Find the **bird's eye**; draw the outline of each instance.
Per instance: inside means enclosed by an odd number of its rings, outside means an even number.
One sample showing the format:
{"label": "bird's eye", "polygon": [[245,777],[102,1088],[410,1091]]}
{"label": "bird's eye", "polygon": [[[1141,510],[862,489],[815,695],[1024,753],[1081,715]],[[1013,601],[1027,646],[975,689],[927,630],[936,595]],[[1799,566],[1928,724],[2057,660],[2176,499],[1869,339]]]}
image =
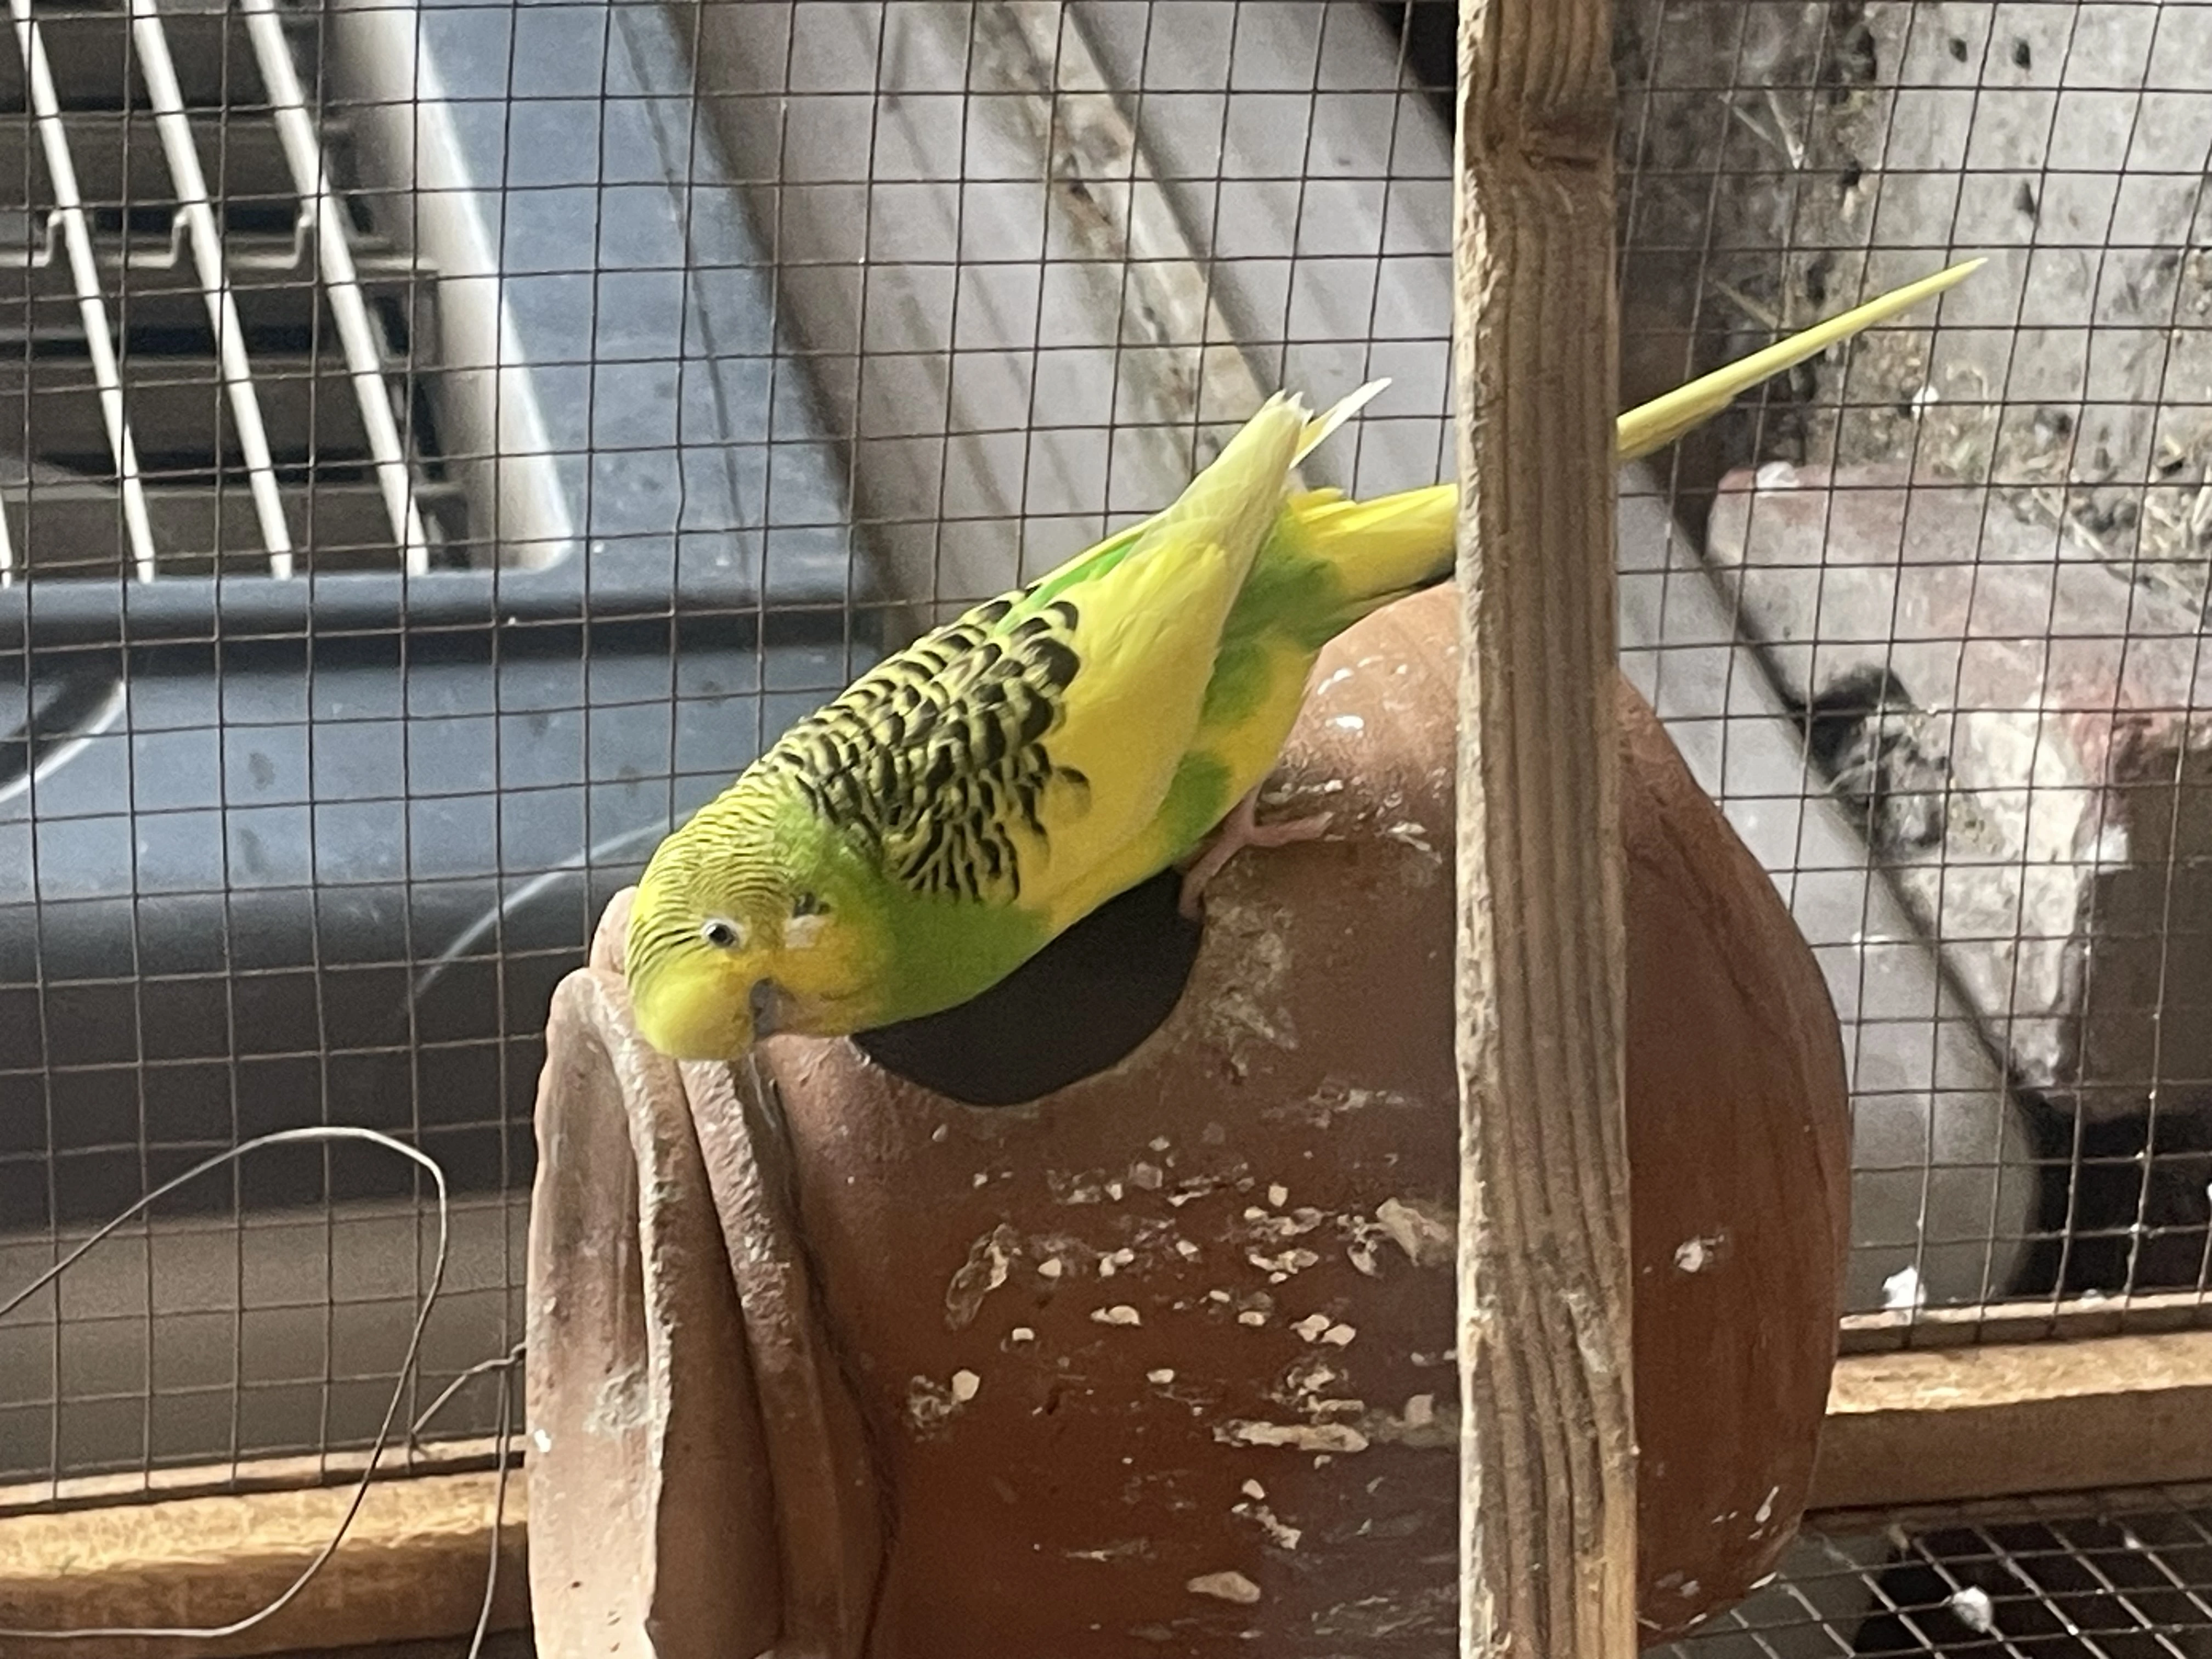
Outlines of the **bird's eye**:
{"label": "bird's eye", "polygon": [[700,929],[700,936],[707,943],[716,949],[734,950],[739,943],[739,933],[734,923],[721,917],[710,917],[703,921]]}

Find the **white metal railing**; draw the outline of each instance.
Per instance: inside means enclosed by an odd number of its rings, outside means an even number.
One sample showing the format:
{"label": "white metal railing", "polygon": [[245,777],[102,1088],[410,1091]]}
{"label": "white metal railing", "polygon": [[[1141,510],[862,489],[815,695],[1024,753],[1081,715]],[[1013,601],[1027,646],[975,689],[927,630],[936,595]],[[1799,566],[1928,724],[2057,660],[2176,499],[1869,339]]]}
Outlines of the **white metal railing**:
{"label": "white metal railing", "polygon": [[331,185],[327,162],[283,33],[276,0],[240,0],[258,66],[303,212],[311,215],[321,274],[368,434],[375,471],[410,575],[427,570],[427,542],[412,477],[392,414],[380,351],[357,276],[339,203]]}
{"label": "white metal railing", "polygon": [[[314,242],[323,295],[329,303],[392,532],[409,574],[428,570],[428,542],[413,473],[392,407],[383,349],[358,277],[343,211],[275,0],[239,0],[293,187],[301,201],[299,237]],[[243,455],[259,536],[273,577],[294,576],[295,553],[214,198],[204,174],[158,0],[130,0],[131,33],[173,191],[178,221],[215,334],[219,371]],[[118,352],[74,155],[32,0],[8,0],[54,199],[46,226],[49,252],[57,234],[66,257],[120,492],[134,576],[154,580],[160,562]],[[0,514],[0,586],[13,584],[21,566],[3,513]]]}
{"label": "white metal railing", "polygon": [[62,230],[106,425],[122,489],[125,519],[137,580],[151,580],[156,574],[156,552],[132,434],[127,419],[118,364],[70,145],[40,27],[32,15],[31,0],[9,0],[19,47],[25,64],[32,110],[45,154],[55,199],[54,215]]}
{"label": "white metal railing", "polygon": [[217,227],[156,0],[131,0],[132,35],[216,339],[218,359],[246,462],[254,506],[273,577],[289,577],[293,573],[292,548],[237,307]]}

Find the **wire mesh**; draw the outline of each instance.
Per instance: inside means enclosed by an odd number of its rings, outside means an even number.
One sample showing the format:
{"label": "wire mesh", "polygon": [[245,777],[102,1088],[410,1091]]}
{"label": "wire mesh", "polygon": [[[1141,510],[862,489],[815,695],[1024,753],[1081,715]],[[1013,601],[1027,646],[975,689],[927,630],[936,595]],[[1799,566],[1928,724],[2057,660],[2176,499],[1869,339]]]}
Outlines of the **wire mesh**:
{"label": "wire mesh", "polygon": [[[1854,1050],[1859,1221],[1851,1294],[1864,1340],[1987,1333],[1980,1304],[2002,1303],[2006,1333],[2048,1327],[2061,1297],[2145,1299],[2147,1317],[2192,1316],[2205,1288],[2207,1192],[2203,734],[2196,713],[2209,521],[2203,414],[2211,383],[2201,214],[2211,16],[2203,7],[1711,4],[1667,3],[1626,14],[1623,259],[1627,377],[1663,380],[1727,344],[1796,321],[1954,251],[1990,260],[1929,327],[1885,332],[1675,453],[1661,483],[1685,532],[1659,580],[1710,587],[1760,685],[1755,716],[1656,641],[1661,699],[1716,719],[1707,780],[1745,821],[1794,817],[1787,796],[1823,793],[1851,837],[1837,859],[1802,818],[1759,847],[1826,962]],[[1760,717],[1796,726],[1802,763],[1747,739]]]}
{"label": "wire mesh", "polygon": [[1802,1536],[1778,1575],[1747,1601],[1665,1650],[1676,1659],[1830,1659],[1833,1656],[1961,1652],[2074,1659],[2191,1659],[2212,1650],[2212,1495],[2201,1488],[2176,1489],[2011,1501],[1948,1515],[1840,1517]]}
{"label": "wire mesh", "polygon": [[[1393,386],[1307,474],[1366,494],[1435,481],[1449,467],[1452,5],[1326,3],[614,4],[595,0],[15,0],[14,55],[0,51],[0,387],[16,453],[0,484],[0,638],[13,734],[0,748],[0,1286],[22,1281],[155,1182],[253,1133],[326,1121],[390,1129],[438,1158],[457,1191],[447,1296],[427,1336],[423,1401],[516,1339],[538,1034],[549,992],[659,834],[878,651],[1168,500],[1268,389]],[[1624,664],[1792,906],[1844,1018],[1856,1121],[1851,1340],[1964,1340],[2195,1320],[2206,1291],[2212,1143],[2207,835],[2195,665],[2212,546],[2212,254],[2199,214],[2212,111],[2212,8],[2037,0],[1634,0],[1620,7],[1624,403],[1892,283],[1975,253],[1991,263],[1942,303],[1778,384],[1623,483]],[[0,1482],[33,1499],[68,1480],[342,1451],[368,1441],[422,1285],[430,1218],[411,1176],[343,1150],[287,1149],[174,1199],[0,1326]],[[497,1382],[465,1387],[441,1431],[487,1432]]]}

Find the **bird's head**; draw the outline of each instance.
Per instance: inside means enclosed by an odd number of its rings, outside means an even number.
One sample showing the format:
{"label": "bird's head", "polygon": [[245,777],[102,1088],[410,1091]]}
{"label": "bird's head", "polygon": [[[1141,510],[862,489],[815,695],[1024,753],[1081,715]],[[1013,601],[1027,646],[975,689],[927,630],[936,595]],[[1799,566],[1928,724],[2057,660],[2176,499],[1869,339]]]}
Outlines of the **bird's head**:
{"label": "bird's head", "polygon": [[825,1034],[850,1026],[842,1016],[865,981],[865,965],[855,961],[854,931],[844,924],[843,904],[814,871],[799,870],[767,829],[717,823],[704,814],[661,842],[639,883],[628,925],[624,963],[636,1026],[653,1047],[678,1060],[736,1060],[760,1037],[784,1030]]}

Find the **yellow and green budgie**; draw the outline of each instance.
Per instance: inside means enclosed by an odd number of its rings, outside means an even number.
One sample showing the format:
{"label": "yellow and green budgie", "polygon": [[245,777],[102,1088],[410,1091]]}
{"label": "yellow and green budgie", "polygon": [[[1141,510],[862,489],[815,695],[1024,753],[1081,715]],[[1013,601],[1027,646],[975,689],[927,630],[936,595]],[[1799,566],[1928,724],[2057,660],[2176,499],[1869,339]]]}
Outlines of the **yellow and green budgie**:
{"label": "yellow and green budgie", "polygon": [[[1233,852],[1315,834],[1321,820],[1258,826],[1253,805],[1294,723],[1316,654],[1332,637],[1382,605],[1448,578],[1454,567],[1457,489],[1448,483],[1358,502],[1334,489],[1291,489],[1297,462],[1382,388],[1376,382],[1312,417],[1293,396],[1272,396],[1173,504],[1023,587],[978,605],[873,667],[830,704],[793,726],[726,790],[661,842],[638,884],[626,938],[626,968],[638,1029],[653,1047],[678,1059],[735,1059],[770,1030],[839,1036],[928,1015],[979,995],[1107,899],[1200,853],[1183,879],[1185,908]],[[1979,260],[1911,283],[1719,370],[1620,417],[1617,443],[1623,461],[1653,452],[1711,416],[1745,389],[1952,285]]]}

